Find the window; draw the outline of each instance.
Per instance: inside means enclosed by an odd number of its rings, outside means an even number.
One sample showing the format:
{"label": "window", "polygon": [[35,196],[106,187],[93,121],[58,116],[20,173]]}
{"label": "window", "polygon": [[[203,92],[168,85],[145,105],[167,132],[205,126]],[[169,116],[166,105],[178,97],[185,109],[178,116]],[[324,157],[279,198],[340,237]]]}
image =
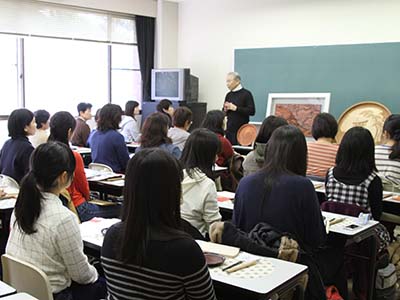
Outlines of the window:
{"label": "window", "polygon": [[141,103],[142,97],[142,84],[138,54],[137,46],[123,45],[113,45],[111,48],[111,83],[112,81],[111,90],[111,99],[112,103],[118,104],[124,109],[126,101],[131,100],[135,100]]}
{"label": "window", "polygon": [[1,100],[0,115],[9,115],[13,109],[24,106],[30,110],[45,109],[52,113],[63,109],[77,115],[76,107],[79,101],[92,102],[94,111],[111,101],[124,107],[126,101],[133,99],[141,102],[141,93],[142,85],[138,55],[135,22],[133,17],[128,15],[98,11],[39,1],[23,0],[0,0],[0,45],[1,49],[0,64]]}
{"label": "window", "polygon": [[77,116],[76,106],[80,102],[88,102],[92,104],[94,111],[108,102],[108,60],[107,45],[97,43],[38,38],[27,38],[25,42],[25,106],[32,111],[39,109],[45,109],[52,113],[62,110],[68,111]]}
{"label": "window", "polygon": [[18,50],[17,38],[10,36],[4,36],[0,35],[1,54],[0,57],[0,80],[1,84],[0,95],[1,102],[0,109],[0,115],[9,115],[11,111],[19,107],[18,102],[18,91],[19,81],[17,64],[18,60]]}

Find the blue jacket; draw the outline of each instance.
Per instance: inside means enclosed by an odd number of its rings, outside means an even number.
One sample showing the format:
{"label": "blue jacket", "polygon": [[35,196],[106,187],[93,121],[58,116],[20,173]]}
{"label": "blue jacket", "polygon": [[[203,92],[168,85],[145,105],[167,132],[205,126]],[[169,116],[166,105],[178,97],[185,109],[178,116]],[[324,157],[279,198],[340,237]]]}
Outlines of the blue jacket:
{"label": "blue jacket", "polygon": [[32,151],[33,153],[34,148],[26,136],[19,136],[21,137],[12,138],[6,141],[1,150],[0,155],[0,173],[14,178],[19,183],[24,176],[24,175],[28,173],[30,165],[30,158]]}
{"label": "blue jacket", "polygon": [[267,195],[265,186],[266,172],[260,171],[241,179],[235,195],[235,200],[233,216],[233,222],[237,227],[246,232],[250,231],[259,223],[263,222],[267,223],[281,231],[291,233],[297,239],[307,246],[314,249],[324,243],[326,238],[326,233],[318,201],[314,187],[310,180],[305,177],[294,175],[284,175],[276,177],[275,182],[270,192]]}
{"label": "blue jacket", "polygon": [[130,158],[123,136],[119,132],[115,130],[111,130],[103,131],[95,130],[90,136],[88,142],[90,146],[91,150],[92,161],[95,163],[100,163],[105,164],[111,167],[114,172],[120,173],[124,173],[128,162]]}

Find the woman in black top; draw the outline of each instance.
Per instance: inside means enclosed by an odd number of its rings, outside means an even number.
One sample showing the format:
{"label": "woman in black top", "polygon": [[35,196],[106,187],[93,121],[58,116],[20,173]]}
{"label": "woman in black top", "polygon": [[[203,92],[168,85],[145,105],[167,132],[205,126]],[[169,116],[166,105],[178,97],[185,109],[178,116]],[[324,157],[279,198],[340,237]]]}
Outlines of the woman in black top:
{"label": "woman in black top", "polygon": [[34,135],[36,131],[36,124],[34,114],[30,111],[26,109],[16,109],[11,114],[8,120],[8,128],[10,139],[6,141],[1,150],[0,155],[0,173],[12,177],[18,182],[20,182],[24,175],[28,173],[29,169],[29,162],[30,156],[34,149],[28,138],[28,136]]}
{"label": "woman in black top", "polygon": [[360,206],[364,209],[371,212],[374,219],[379,221],[382,211],[382,181],[376,172],[375,159],[375,147],[373,138],[369,130],[362,127],[354,127],[346,132],[339,147],[336,159],[336,166],[328,171],[325,182],[326,188],[326,199],[329,201],[335,201],[343,203],[354,204]]}
{"label": "woman in black top", "polygon": [[215,300],[212,282],[201,249],[193,239],[181,230],[180,219],[180,206],[182,171],[178,161],[170,154],[158,148],[148,148],[139,152],[129,161],[126,173],[124,192],[124,203],[122,221],[113,226],[107,231],[102,248],[102,262],[107,281],[109,299],[208,299]]}
{"label": "woman in black top", "polygon": [[171,101],[167,99],[162,99],[158,104],[156,108],[158,112],[159,112],[167,116],[169,121],[168,122],[168,128],[172,127],[172,119],[175,111]]}

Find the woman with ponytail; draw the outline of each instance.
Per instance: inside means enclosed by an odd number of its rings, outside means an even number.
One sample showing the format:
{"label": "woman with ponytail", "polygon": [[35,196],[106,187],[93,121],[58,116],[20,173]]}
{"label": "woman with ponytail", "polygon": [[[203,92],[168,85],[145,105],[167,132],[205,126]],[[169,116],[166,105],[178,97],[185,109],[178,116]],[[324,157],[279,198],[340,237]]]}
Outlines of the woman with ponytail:
{"label": "woman with ponytail", "polygon": [[98,274],[95,268],[88,263],[88,259],[83,252],[83,245],[77,218],[73,213],[63,206],[59,197],[60,192],[71,184],[75,167],[75,160],[72,152],[67,145],[59,142],[49,142],[39,146],[31,155],[31,168],[29,172],[22,180],[19,193],[11,220],[11,230],[5,253],[34,265],[43,271],[48,277],[55,300],[62,299],[100,299],[105,296],[104,282],[98,280]]}
{"label": "woman with ponytail", "polygon": [[[92,203],[87,202],[90,197],[89,185],[84,170],[84,163],[81,156],[77,151],[72,151],[76,162],[76,166],[74,172],[74,178],[68,189],[72,201],[82,222],[88,221],[94,217],[100,217],[109,218],[118,217],[120,212],[120,205],[102,207]],[[64,111],[59,111],[50,119],[50,132],[49,141],[59,141],[69,146],[69,141],[75,128],[76,122],[75,118],[68,112]]]}
{"label": "woman with ponytail", "polygon": [[384,143],[375,147],[375,156],[376,166],[383,183],[385,190],[393,191],[392,190],[399,192],[400,190],[400,114],[392,114],[385,120],[383,128],[383,133]]}

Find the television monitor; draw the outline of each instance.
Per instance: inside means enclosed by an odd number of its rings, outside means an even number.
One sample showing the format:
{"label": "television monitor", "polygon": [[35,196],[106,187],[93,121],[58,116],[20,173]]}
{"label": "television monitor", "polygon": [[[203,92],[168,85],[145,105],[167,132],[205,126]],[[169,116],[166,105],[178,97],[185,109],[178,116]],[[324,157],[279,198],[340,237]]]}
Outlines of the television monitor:
{"label": "television monitor", "polygon": [[151,96],[152,100],[157,100],[168,99],[172,101],[187,101],[192,102],[197,101],[198,95],[198,78],[190,75],[190,69],[152,69],[151,86]]}

